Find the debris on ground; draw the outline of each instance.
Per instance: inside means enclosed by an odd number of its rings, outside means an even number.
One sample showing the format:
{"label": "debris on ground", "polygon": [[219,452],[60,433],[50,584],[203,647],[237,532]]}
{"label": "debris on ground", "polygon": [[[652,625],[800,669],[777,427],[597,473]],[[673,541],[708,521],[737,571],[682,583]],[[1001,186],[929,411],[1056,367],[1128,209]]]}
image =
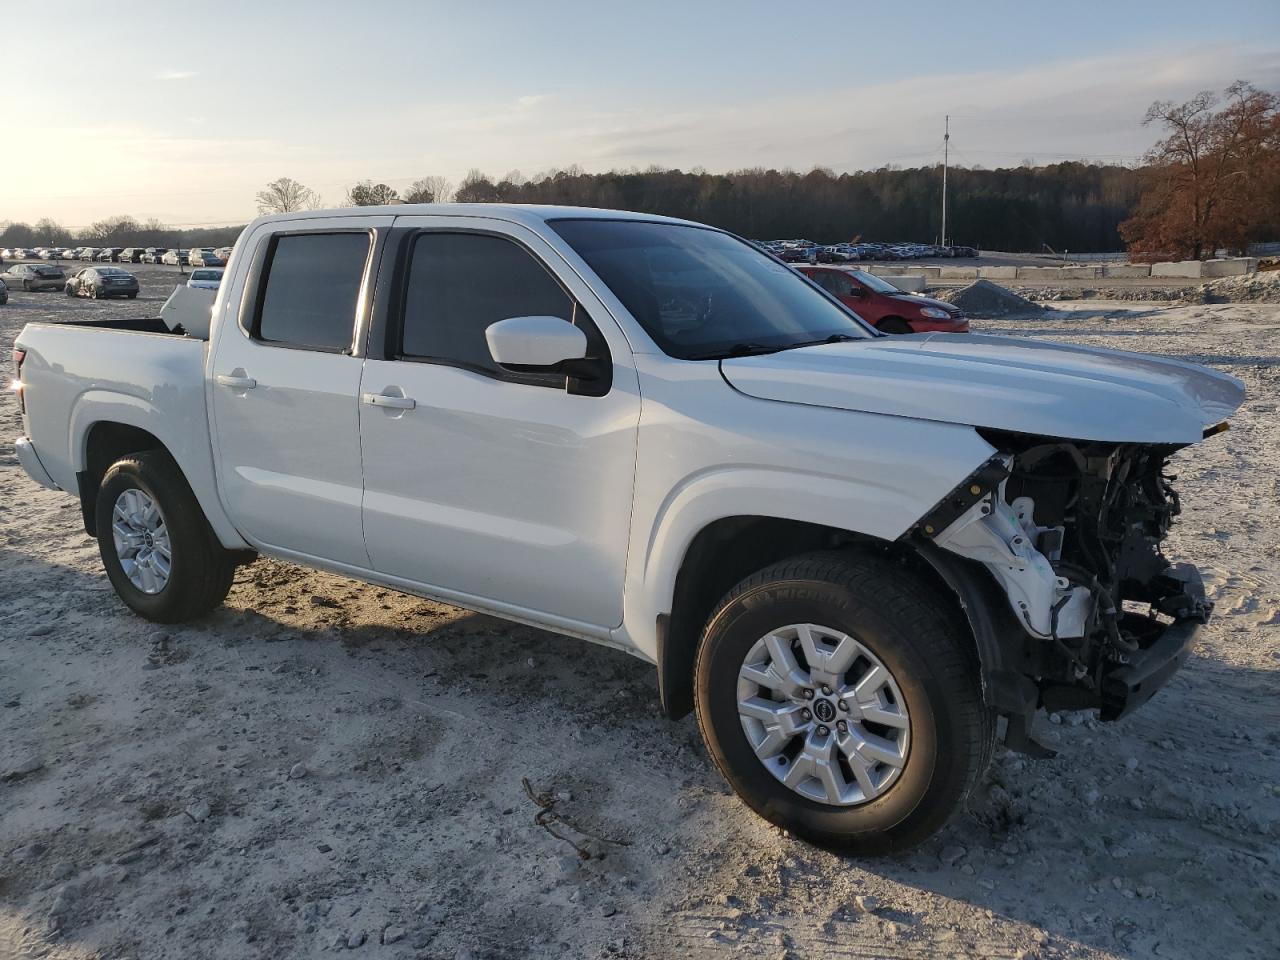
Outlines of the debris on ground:
{"label": "debris on ground", "polygon": [[1199,289],[1203,303],[1221,303],[1225,302],[1238,303],[1280,303],[1280,270],[1276,270],[1219,279],[1203,284]]}
{"label": "debris on ground", "polygon": [[1002,286],[985,279],[980,279],[958,290],[941,292],[938,296],[960,308],[971,317],[980,318],[1002,317],[1007,318],[1036,316],[1043,312],[1042,307]]}

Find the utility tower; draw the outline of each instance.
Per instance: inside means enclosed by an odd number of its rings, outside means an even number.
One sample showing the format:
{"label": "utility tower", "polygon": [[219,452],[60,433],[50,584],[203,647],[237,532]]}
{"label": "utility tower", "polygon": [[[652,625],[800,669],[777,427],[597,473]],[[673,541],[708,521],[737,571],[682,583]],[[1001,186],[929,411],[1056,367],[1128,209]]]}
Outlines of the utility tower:
{"label": "utility tower", "polygon": [[949,115],[946,115],[944,133],[944,161],[942,183],[941,242],[942,246],[947,246],[947,183],[949,152]]}

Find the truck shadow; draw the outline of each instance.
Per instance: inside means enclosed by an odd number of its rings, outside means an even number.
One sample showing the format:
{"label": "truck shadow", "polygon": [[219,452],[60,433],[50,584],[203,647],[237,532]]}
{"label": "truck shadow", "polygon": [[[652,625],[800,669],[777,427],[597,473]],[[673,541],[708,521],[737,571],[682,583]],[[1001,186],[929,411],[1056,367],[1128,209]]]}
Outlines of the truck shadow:
{"label": "truck shadow", "polygon": [[[156,699],[152,724],[198,719],[201,735],[156,739],[145,768],[201,770],[217,791],[215,742],[230,740],[260,753],[241,773],[264,778],[305,750],[316,807],[282,806],[290,830],[326,831],[326,805],[344,797],[334,816],[351,820],[347,842],[380,845],[390,816],[451,824],[478,837],[512,831],[511,870],[543,871],[553,856],[574,858],[574,848],[538,828],[520,780],[529,778],[534,794],[569,798],[560,806],[586,846],[599,836],[622,841],[582,867],[588,877],[628,877],[630,891],[616,894],[630,937],[657,955],[694,955],[715,943],[785,942],[797,956],[1014,955],[1021,944],[1062,956],[1097,950],[1127,957],[1185,953],[1222,941],[1276,942],[1275,796],[1260,796],[1259,752],[1274,758],[1280,734],[1256,721],[1268,703],[1275,674],[1198,657],[1142,711],[1111,726],[1084,719],[1043,726],[1059,757],[1037,761],[998,750],[988,777],[965,811],[936,837],[897,858],[861,859],[831,853],[779,834],[731,796],[707,757],[691,718],[673,723],[659,715],[653,667],[617,651],[271,561],[241,571],[228,605],[196,623],[164,629],[131,616],[97,575],[30,556],[20,540],[0,547],[0,602],[15,612],[0,622],[0,638],[38,650],[53,637],[81,630],[85,655],[143,665]],[[467,842],[447,832],[388,858],[383,866],[409,892],[422,883],[413,870],[448,870],[450,845]],[[256,813],[229,789],[215,804],[215,824],[245,823],[269,834],[272,814]],[[310,867],[281,853],[272,868],[304,880]],[[94,694],[103,703],[137,696],[99,683]],[[963,942],[947,931],[956,923],[988,932]],[[191,863],[171,866],[191,883],[203,855],[198,848]],[[878,900],[855,906],[852,894],[872,890]],[[235,731],[217,727],[223,713],[234,714]],[[93,802],[68,791],[60,804]],[[107,735],[136,740],[126,727]],[[1190,729],[1187,717],[1213,718]],[[549,909],[535,897],[530,912]]]}

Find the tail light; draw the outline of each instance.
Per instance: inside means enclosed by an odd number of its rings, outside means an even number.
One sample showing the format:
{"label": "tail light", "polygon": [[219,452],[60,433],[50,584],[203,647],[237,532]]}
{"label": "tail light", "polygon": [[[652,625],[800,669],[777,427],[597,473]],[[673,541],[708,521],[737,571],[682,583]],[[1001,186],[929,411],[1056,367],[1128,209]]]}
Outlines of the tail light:
{"label": "tail light", "polygon": [[22,364],[25,359],[26,351],[15,346],[12,353],[15,375],[10,388],[17,394],[20,412],[25,414],[25,401],[22,380],[21,381],[22,369]]}

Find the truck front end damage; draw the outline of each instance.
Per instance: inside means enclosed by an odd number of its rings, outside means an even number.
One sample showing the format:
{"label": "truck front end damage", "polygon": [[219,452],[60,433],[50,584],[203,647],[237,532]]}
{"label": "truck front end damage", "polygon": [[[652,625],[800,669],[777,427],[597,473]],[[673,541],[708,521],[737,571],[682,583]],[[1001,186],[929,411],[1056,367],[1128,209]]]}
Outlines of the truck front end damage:
{"label": "truck front end damage", "polygon": [[983,430],[984,436],[1000,451],[923,518],[911,534],[948,553],[982,565],[1006,597],[1009,613],[991,664],[984,657],[984,669],[995,688],[994,704],[1009,717],[1009,744],[1015,747],[1033,747],[1025,736],[1034,710],[1098,709],[1102,720],[1115,720],[1141,705],[1172,676],[1189,654],[1196,635],[1212,612],[1198,571],[1190,564],[1168,562],[1161,548],[1180,506],[1166,460],[1180,445],[1070,441]]}

